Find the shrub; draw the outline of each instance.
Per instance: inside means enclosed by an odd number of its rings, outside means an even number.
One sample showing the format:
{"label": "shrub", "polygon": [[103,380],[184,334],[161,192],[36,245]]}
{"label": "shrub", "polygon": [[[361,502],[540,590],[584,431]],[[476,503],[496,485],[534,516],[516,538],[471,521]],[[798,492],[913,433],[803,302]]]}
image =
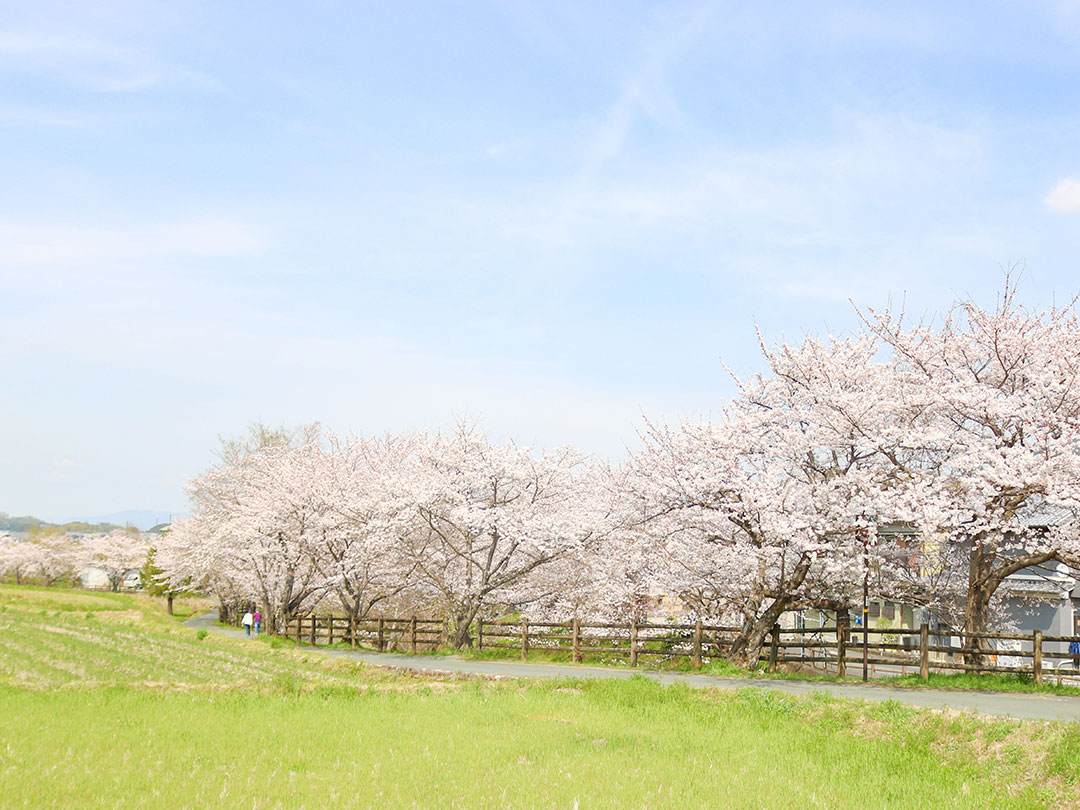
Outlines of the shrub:
{"label": "shrub", "polygon": [[208,632],[205,628],[197,631],[196,638],[201,641],[207,637]]}

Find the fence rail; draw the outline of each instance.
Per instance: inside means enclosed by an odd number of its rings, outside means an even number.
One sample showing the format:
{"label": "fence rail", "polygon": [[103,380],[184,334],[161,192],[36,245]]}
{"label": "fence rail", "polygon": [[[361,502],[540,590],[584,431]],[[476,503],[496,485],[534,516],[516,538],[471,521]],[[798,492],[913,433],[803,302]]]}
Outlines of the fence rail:
{"label": "fence rail", "polygon": [[[1080,636],[1045,636],[1039,629],[1029,634],[988,633],[961,634],[945,630],[932,630],[924,623],[919,629],[891,628],[868,628],[844,626],[794,629],[773,628],[769,645],[769,664],[773,670],[780,663],[806,663],[834,670],[843,677],[851,666],[861,667],[863,663],[896,669],[917,668],[924,681],[932,670],[993,673],[1030,674],[1038,685],[1046,674],[1080,676],[1080,655],[1068,652],[1067,646],[1074,642],[1080,643]],[[1066,649],[1047,649],[1049,643]],[[788,654],[788,650],[797,650],[798,654]]]}
{"label": "fence rail", "polygon": [[[1080,675],[1080,655],[1067,652],[1067,645],[1080,641],[1080,636],[1044,636],[1040,630],[1028,635],[1000,633],[975,633],[965,636],[945,630],[931,630],[925,623],[919,629],[854,627],[842,625],[818,628],[773,628],[761,653],[772,672],[781,664],[802,664],[844,677],[852,667],[872,666],[917,670],[925,681],[931,671],[948,671],[1029,674],[1040,685],[1046,673]],[[706,659],[723,658],[729,652],[739,628],[706,624],[613,623],[522,621],[476,621],[469,627],[474,650],[519,651],[523,661],[533,652],[570,653],[574,662],[599,655],[626,658],[633,667],[645,658],[659,661],[690,657],[693,667],[701,668]],[[446,623],[439,619],[415,617],[378,617],[352,622],[348,617],[306,616],[287,621],[282,634],[313,645],[343,643],[373,647],[377,651],[421,652],[437,650],[447,642]],[[983,642],[999,645],[988,648]]]}
{"label": "fence rail", "polygon": [[330,645],[339,642],[349,642],[353,647],[366,642],[379,651],[407,651],[412,653],[437,649],[443,642],[444,624],[442,620],[415,617],[403,618],[372,618],[353,623],[349,618],[333,616],[308,616],[295,618],[286,622],[282,634],[313,645],[323,644]]}

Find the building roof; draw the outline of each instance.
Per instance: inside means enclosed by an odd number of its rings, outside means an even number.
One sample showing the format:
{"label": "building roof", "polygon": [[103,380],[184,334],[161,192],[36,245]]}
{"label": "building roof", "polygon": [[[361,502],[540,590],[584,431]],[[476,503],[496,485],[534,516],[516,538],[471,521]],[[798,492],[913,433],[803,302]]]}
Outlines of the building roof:
{"label": "building roof", "polygon": [[1050,504],[1042,501],[1026,507],[1018,514],[1021,520],[1027,527],[1044,527],[1048,528],[1068,526],[1077,523],[1077,514],[1072,510],[1062,506]]}

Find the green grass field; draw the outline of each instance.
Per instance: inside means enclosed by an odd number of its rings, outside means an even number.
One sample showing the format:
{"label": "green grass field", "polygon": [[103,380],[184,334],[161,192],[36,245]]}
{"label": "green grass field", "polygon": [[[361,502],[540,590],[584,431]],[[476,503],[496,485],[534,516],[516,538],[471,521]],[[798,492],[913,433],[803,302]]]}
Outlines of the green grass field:
{"label": "green grass field", "polygon": [[122,595],[67,593],[48,598],[33,590],[0,588],[0,807],[291,808],[353,807],[418,808],[1044,808],[1080,807],[1080,727],[921,711],[892,703],[871,705],[828,699],[797,699],[751,688],[730,693],[662,687],[643,679],[616,682],[452,680],[390,672],[256,641],[197,636],[171,619],[151,600]]}

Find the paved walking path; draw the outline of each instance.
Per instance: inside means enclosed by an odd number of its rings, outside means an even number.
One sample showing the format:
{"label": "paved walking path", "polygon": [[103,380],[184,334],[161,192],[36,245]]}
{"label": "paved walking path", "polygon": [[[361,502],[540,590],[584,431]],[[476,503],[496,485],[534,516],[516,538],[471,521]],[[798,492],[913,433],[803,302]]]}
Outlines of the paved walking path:
{"label": "paved walking path", "polygon": [[[622,679],[642,675],[664,684],[682,683],[695,687],[733,690],[749,687],[768,689],[795,695],[806,695],[823,692],[836,697],[880,701],[890,700],[922,707],[955,709],[1025,719],[1080,721],[1080,697],[1054,695],[906,688],[877,684],[859,684],[813,681],[722,677],[706,675],[524,662],[470,660],[451,655],[412,655],[318,648],[310,649],[324,655],[362,661],[373,665],[427,672],[462,673],[505,678],[577,678]],[[185,621],[188,627],[201,628],[232,637],[245,638],[244,631],[215,626],[217,610]]]}

